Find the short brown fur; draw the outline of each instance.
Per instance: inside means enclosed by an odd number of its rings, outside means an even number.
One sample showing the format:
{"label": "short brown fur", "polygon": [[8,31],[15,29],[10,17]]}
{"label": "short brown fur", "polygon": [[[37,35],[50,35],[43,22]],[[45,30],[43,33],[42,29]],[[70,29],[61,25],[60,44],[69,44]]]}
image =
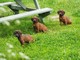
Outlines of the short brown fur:
{"label": "short brown fur", "polygon": [[34,31],[38,33],[39,32],[43,32],[47,31],[47,27],[43,24],[39,22],[39,18],[35,17],[31,18],[31,19],[33,23],[33,25]]}
{"label": "short brown fur", "polygon": [[65,12],[66,11],[60,10],[57,12],[59,16],[60,25],[63,23],[65,25],[71,24],[72,23],[68,17],[64,16]]}
{"label": "short brown fur", "polygon": [[14,34],[18,39],[22,46],[23,45],[25,44],[23,43],[28,43],[33,42],[33,39],[31,35],[27,34],[21,34],[23,33],[19,30],[16,30],[14,33]]}

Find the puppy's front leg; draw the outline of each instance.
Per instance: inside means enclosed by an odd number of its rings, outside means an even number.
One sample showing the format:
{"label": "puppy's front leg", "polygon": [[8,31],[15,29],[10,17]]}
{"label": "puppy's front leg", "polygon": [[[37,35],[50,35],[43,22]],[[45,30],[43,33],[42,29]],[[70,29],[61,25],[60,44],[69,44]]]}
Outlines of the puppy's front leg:
{"label": "puppy's front leg", "polygon": [[34,31],[36,31],[36,27],[34,26],[33,25]]}
{"label": "puppy's front leg", "polygon": [[66,19],[64,24],[67,25],[67,22]]}
{"label": "puppy's front leg", "polygon": [[36,29],[37,34],[39,31],[39,24],[37,24]]}
{"label": "puppy's front leg", "polygon": [[24,45],[24,41],[20,41],[22,47]]}
{"label": "puppy's front leg", "polygon": [[38,34],[39,30],[39,29],[37,29],[36,31]]}
{"label": "puppy's front leg", "polygon": [[37,34],[39,31],[39,27],[37,27]]}
{"label": "puppy's front leg", "polygon": [[62,25],[62,21],[63,20],[59,19],[60,25]]}

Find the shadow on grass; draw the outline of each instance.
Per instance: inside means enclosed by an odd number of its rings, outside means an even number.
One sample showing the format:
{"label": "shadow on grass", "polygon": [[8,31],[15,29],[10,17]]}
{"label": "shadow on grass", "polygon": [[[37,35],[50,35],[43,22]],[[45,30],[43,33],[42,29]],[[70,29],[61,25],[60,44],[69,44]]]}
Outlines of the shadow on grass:
{"label": "shadow on grass", "polygon": [[0,37],[3,37],[1,38],[5,37],[12,36],[14,31],[17,30],[21,30],[23,32],[21,33],[28,34],[33,34],[34,33],[32,23],[30,20],[30,17],[29,19],[23,20],[24,19],[20,20],[20,24],[16,24],[15,21],[10,22],[10,26],[4,25],[0,23]]}

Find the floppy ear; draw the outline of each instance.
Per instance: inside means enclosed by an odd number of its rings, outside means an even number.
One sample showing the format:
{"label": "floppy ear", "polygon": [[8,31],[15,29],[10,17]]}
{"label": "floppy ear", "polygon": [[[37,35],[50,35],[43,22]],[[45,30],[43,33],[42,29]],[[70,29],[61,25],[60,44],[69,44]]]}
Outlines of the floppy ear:
{"label": "floppy ear", "polygon": [[13,35],[15,35],[15,32],[13,32]]}
{"label": "floppy ear", "polygon": [[65,11],[63,11],[63,14],[65,14]]}
{"label": "floppy ear", "polygon": [[33,18],[31,18],[31,21],[33,21]]}
{"label": "floppy ear", "polygon": [[59,11],[57,11],[57,14],[59,14]]}

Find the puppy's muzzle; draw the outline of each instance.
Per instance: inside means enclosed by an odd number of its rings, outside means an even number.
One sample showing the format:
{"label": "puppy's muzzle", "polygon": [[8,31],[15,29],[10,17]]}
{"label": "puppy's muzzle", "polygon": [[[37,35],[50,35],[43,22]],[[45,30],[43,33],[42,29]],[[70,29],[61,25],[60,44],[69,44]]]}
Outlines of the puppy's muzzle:
{"label": "puppy's muzzle", "polygon": [[15,34],[16,37],[19,37],[19,34]]}

